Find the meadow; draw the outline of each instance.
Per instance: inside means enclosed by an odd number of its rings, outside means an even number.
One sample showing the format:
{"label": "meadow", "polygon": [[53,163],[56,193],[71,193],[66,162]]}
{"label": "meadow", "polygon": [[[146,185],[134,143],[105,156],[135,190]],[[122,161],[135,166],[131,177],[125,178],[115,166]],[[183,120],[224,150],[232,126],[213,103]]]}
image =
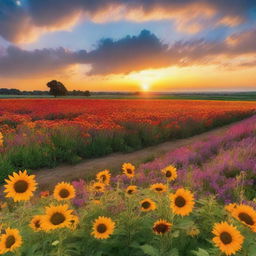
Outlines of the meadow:
{"label": "meadow", "polygon": [[188,137],[244,118],[253,114],[256,106],[254,102],[179,100],[151,100],[147,99],[131,100],[105,100],[65,99],[23,99],[17,100],[8,99],[0,101],[0,129],[1,135],[0,178],[5,178],[13,171],[17,169],[26,169],[33,170],[45,167],[53,167],[61,163],[77,164],[83,159],[94,158],[116,152],[130,152],[148,146],[154,145],[165,141]]}
{"label": "meadow", "polygon": [[[256,204],[255,183],[256,165],[255,158],[256,126],[255,103],[251,102],[192,101],[174,100],[51,100],[42,99],[38,100],[2,100],[0,105],[1,119],[1,179],[4,188],[0,200],[0,254],[8,256],[108,256],[112,255],[133,256],[221,256],[227,255],[252,256],[256,255]],[[67,182],[60,180],[50,190],[40,191],[35,170],[44,166],[53,166],[63,162],[76,163],[85,158],[100,156],[117,151],[131,151],[168,140],[188,137],[244,118],[250,117],[243,121],[234,124],[226,131],[189,145],[177,148],[160,157],[138,166],[126,162],[120,167],[119,174],[107,169],[99,171],[93,180],[78,180]]]}

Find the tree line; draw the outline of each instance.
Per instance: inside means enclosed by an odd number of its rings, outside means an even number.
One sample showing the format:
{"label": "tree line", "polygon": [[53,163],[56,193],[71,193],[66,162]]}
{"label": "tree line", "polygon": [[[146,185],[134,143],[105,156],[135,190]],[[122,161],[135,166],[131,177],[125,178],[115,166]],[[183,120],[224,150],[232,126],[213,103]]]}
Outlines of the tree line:
{"label": "tree line", "polygon": [[26,90],[21,90],[13,88],[9,89],[10,88],[0,88],[0,95],[52,95],[56,97],[59,96],[90,96],[91,94],[89,90],[83,90],[85,91],[80,90],[76,90],[68,91],[64,85],[60,82],[55,80],[53,80],[49,82],[48,81],[47,85],[50,89],[49,91],[33,90],[30,91]]}

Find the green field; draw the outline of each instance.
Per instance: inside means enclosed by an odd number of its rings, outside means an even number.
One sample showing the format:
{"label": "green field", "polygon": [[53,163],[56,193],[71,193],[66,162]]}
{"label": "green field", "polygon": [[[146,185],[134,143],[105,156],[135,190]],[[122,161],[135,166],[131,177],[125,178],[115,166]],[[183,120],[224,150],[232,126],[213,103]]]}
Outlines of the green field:
{"label": "green field", "polygon": [[[59,97],[57,98],[78,99],[135,99],[174,99],[207,100],[214,100],[237,101],[256,101],[256,92],[226,92],[224,93],[147,93],[133,94],[129,93],[125,94],[125,93],[120,94],[110,93],[103,94],[93,93],[90,97],[80,96],[71,96]],[[33,99],[38,98],[48,98],[46,99],[53,98],[54,100],[54,97],[50,95],[0,95],[0,99],[20,99],[24,98],[29,99],[29,98]]]}

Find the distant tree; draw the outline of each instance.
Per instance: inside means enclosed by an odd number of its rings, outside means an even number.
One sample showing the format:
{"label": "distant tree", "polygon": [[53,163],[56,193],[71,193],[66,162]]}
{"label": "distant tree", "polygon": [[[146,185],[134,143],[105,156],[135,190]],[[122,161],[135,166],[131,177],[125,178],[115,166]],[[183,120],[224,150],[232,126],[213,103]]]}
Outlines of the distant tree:
{"label": "distant tree", "polygon": [[47,85],[50,89],[49,93],[55,97],[60,96],[64,96],[68,94],[68,92],[66,88],[61,82],[54,80],[53,80],[49,82],[48,81]]}
{"label": "distant tree", "polygon": [[84,91],[83,95],[88,97],[91,96],[90,92],[91,91],[87,90],[85,91]]}

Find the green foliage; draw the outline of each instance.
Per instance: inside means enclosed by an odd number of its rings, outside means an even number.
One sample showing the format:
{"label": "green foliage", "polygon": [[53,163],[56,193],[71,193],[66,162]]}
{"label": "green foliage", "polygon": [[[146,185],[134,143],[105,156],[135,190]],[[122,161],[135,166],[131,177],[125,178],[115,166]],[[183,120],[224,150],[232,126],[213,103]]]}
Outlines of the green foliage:
{"label": "green foliage", "polygon": [[[79,163],[82,159],[99,157],[110,154],[114,152],[131,152],[147,146],[155,145],[164,141],[188,137],[205,131],[209,129],[229,123],[241,119],[250,115],[250,113],[245,113],[241,114],[231,112],[221,116],[216,117],[211,124],[206,127],[203,123],[191,119],[179,124],[178,126],[169,126],[167,125],[175,120],[166,120],[158,124],[154,124],[127,122],[119,124],[125,129],[119,130],[90,130],[86,131],[82,128],[77,126],[63,126],[44,128],[37,127],[33,128],[29,128],[24,125],[18,125],[9,120],[3,122],[16,130],[6,136],[5,140],[5,145],[1,153],[0,165],[1,169],[1,177],[6,178],[12,169],[34,169],[49,167],[54,167],[60,163],[65,163],[74,164]],[[54,113],[45,118],[50,120],[76,117],[79,113],[68,113],[64,114],[58,113]],[[234,169],[233,174],[229,171],[227,175],[234,175],[238,172]],[[19,110],[24,112],[27,110]]]}
{"label": "green foliage", "polygon": [[[132,256],[215,256],[220,254],[219,249],[214,246],[211,241],[213,236],[211,232],[215,222],[227,221],[238,227],[245,238],[243,249],[236,254],[240,256],[245,255],[252,256],[256,253],[255,238],[255,233],[237,221],[231,219],[224,210],[222,205],[218,204],[214,198],[203,198],[196,202],[195,208],[189,216],[181,217],[173,214],[169,206],[168,193],[160,195],[147,189],[142,189],[135,195],[127,196],[124,191],[119,187],[110,189],[100,196],[100,200],[101,204],[94,204],[90,201],[82,208],[76,209],[75,213],[79,216],[80,224],[76,230],[65,229],[61,229],[49,232],[34,232],[28,225],[33,215],[44,214],[44,207],[52,204],[57,204],[53,197],[43,198],[25,203],[13,203],[10,199],[8,202],[8,208],[2,209],[3,213],[0,217],[0,222],[4,223],[4,227],[10,227],[19,229],[23,238],[23,244],[16,255],[11,253],[5,255],[34,256]],[[100,216],[110,217],[115,222],[116,226],[114,232],[109,239],[103,240],[95,239],[91,234],[93,221]],[[164,219],[172,223],[171,231],[162,236],[154,233],[152,229],[154,222],[160,219]],[[139,202],[145,198],[150,198],[157,203],[157,210],[145,213],[140,211]],[[189,233],[194,227],[199,231],[195,236]],[[91,193],[89,199],[95,198],[95,194]],[[74,208],[70,202],[70,208]]]}

